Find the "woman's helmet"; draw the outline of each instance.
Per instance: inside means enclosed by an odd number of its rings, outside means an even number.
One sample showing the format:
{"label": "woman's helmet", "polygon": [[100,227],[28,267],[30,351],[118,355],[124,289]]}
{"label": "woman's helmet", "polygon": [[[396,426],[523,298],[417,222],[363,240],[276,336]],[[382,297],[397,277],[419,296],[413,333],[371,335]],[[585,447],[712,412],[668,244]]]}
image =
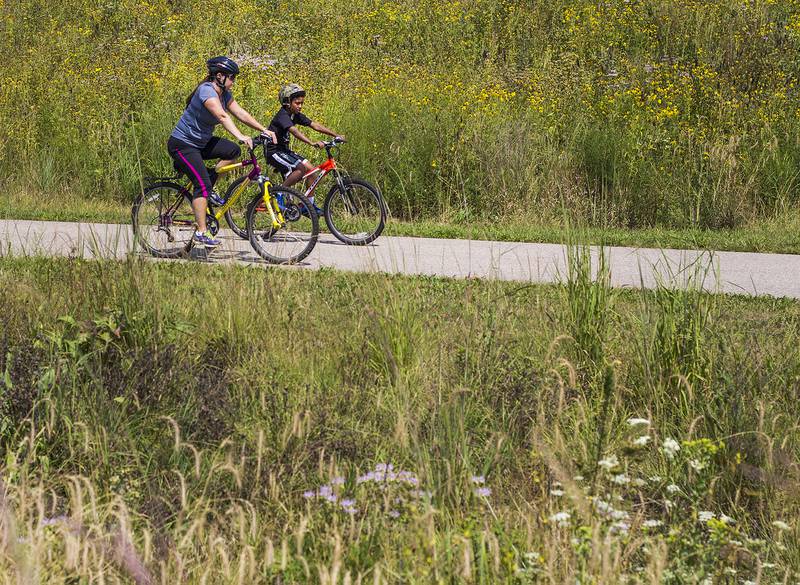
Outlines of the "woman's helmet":
{"label": "woman's helmet", "polygon": [[226,74],[238,75],[239,71],[239,65],[231,59],[225,56],[218,56],[212,58],[207,61],[207,65],[209,74],[213,75],[219,72]]}
{"label": "woman's helmet", "polygon": [[304,97],[306,94],[305,90],[299,85],[295,83],[290,83],[285,85],[280,89],[278,97],[281,105],[287,105],[294,99],[300,97]]}

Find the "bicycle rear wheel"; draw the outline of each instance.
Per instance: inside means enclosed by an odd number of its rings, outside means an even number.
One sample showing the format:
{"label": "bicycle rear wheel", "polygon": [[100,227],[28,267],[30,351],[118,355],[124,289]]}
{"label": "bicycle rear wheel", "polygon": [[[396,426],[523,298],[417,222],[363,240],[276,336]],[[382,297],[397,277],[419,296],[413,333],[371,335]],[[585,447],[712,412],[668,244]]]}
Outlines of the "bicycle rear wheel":
{"label": "bicycle rear wheel", "polygon": [[143,248],[152,255],[161,258],[174,258],[186,254],[191,246],[192,237],[194,230],[194,215],[186,190],[178,184],[169,182],[159,182],[148,186],[136,199],[132,208],[132,224],[135,237]]}
{"label": "bicycle rear wheel", "polygon": [[355,178],[344,178],[341,183],[335,184],[328,193],[324,206],[324,215],[327,226],[333,235],[342,242],[352,245],[365,245],[370,243],[380,236],[384,228],[387,214],[386,207],[381,195],[377,188],[363,180]]}
{"label": "bicycle rear wheel", "polygon": [[293,264],[301,261],[312,251],[317,242],[319,230],[318,218],[307,198],[293,189],[279,186],[270,188],[269,206],[277,205],[284,220],[278,227],[273,224],[273,214],[264,199],[264,186],[259,184],[260,192],[248,205],[247,222],[248,235],[252,248],[266,261],[276,264]]}
{"label": "bicycle rear wheel", "polygon": [[[244,239],[248,239],[247,226],[247,209],[250,202],[254,198],[260,193],[261,186],[256,181],[251,181],[239,195],[237,200],[224,216],[227,224],[236,235]],[[231,183],[226,194],[226,201],[229,201],[239,187],[249,177],[243,176]]]}

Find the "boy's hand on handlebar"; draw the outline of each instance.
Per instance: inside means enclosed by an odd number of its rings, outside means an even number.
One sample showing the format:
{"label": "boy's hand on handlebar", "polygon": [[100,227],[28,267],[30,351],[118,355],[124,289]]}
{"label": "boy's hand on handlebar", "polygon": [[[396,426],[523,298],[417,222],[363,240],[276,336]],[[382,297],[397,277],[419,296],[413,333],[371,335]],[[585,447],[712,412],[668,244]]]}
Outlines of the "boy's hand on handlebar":
{"label": "boy's hand on handlebar", "polygon": [[267,130],[263,130],[260,135],[265,141],[265,143],[270,143],[277,144],[277,139],[276,135],[273,131]]}
{"label": "boy's hand on handlebar", "polygon": [[319,141],[315,143],[314,142],[313,147],[316,148],[321,149],[319,148],[324,148],[326,144],[325,143],[324,141]]}
{"label": "boy's hand on handlebar", "polygon": [[335,142],[344,143],[346,142],[346,138],[342,135],[338,135],[334,137],[334,140]]}

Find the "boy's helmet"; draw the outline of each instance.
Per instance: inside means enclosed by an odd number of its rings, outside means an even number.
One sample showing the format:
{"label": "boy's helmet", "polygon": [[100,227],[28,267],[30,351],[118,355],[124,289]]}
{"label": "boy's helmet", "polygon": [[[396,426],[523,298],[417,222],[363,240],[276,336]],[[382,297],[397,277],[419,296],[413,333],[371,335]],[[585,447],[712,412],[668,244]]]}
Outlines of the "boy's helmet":
{"label": "boy's helmet", "polygon": [[218,56],[212,58],[207,61],[207,65],[209,74],[214,74],[218,72],[236,75],[239,73],[239,67],[235,61],[225,56]]}
{"label": "boy's helmet", "polygon": [[298,97],[304,97],[306,94],[305,90],[299,85],[295,83],[290,83],[283,86],[279,92],[279,100],[282,105],[287,105],[294,99]]}

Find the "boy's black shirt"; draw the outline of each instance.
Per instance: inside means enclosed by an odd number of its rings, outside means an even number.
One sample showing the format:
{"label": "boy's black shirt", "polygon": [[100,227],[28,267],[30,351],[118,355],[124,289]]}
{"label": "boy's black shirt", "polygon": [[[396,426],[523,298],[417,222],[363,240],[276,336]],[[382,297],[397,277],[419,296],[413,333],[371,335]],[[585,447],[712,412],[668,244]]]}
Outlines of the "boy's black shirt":
{"label": "boy's black shirt", "polygon": [[277,150],[288,151],[289,149],[290,136],[289,129],[293,126],[297,124],[305,126],[311,126],[312,120],[300,112],[291,116],[286,108],[282,107],[274,116],[270,124],[268,129],[274,132],[277,138],[277,145],[268,145],[267,152],[273,152]]}

